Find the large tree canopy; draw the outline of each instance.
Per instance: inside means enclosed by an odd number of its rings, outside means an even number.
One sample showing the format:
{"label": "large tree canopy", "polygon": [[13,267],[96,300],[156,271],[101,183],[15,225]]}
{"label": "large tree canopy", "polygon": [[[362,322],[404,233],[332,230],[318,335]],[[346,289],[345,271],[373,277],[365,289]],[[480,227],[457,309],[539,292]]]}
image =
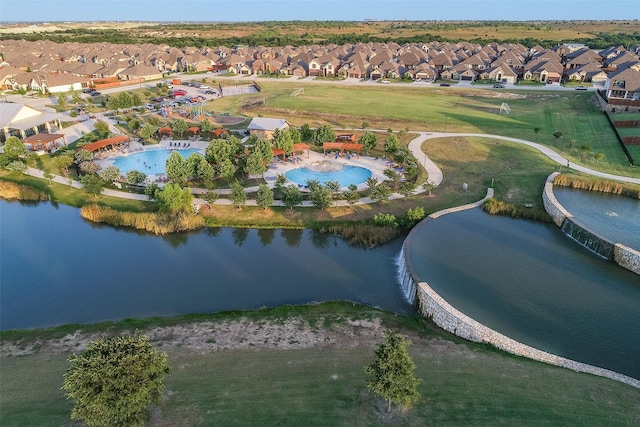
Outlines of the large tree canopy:
{"label": "large tree canopy", "polygon": [[86,351],[71,356],[69,360],[70,366],[64,376],[63,389],[66,393],[67,398],[76,400],[71,415],[71,420],[82,420],[89,426],[143,426],[150,417],[148,405],[159,401],[164,389],[163,381],[170,370],[166,354],[153,348],[148,337],[137,332],[132,336],[123,336],[109,339],[101,338],[89,344]]}

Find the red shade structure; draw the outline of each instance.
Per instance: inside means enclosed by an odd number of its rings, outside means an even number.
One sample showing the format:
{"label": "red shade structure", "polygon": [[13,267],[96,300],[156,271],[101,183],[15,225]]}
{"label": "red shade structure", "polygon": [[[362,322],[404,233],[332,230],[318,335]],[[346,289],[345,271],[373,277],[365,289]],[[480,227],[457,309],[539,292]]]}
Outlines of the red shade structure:
{"label": "red shade structure", "polygon": [[55,141],[62,139],[64,145],[66,145],[65,134],[54,134],[38,133],[40,134],[35,134],[23,139],[21,143],[31,145],[32,149],[35,151],[42,149],[42,150],[49,149],[52,144],[53,144],[55,148]]}
{"label": "red shade structure", "polygon": [[201,131],[199,127],[190,127],[186,130],[194,135]]}
{"label": "red shade structure", "polygon": [[97,141],[92,143],[87,144],[77,149],[76,151],[81,150],[85,150],[93,152],[106,147],[111,146],[113,147],[120,144],[127,145],[130,140],[129,136],[119,136]]}
{"label": "red shade structure", "polygon": [[166,134],[168,135],[172,135],[172,129],[169,127],[162,127],[158,129],[157,133],[160,135]]}

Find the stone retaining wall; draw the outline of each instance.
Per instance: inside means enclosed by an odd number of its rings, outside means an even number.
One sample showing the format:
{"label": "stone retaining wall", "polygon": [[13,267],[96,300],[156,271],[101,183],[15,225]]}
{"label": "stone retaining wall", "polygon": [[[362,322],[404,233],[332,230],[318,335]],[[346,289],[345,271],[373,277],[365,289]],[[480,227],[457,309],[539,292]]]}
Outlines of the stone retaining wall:
{"label": "stone retaining wall", "polygon": [[560,173],[556,172],[548,176],[545,184],[543,193],[542,195],[544,207],[546,211],[552,218],[554,222],[557,226],[561,227],[566,218],[570,218],[574,217],[557,201],[553,192],[553,182],[555,178]]}
{"label": "stone retaining wall", "polygon": [[419,312],[425,317],[430,319],[441,328],[453,334],[473,342],[487,343],[507,352],[535,360],[570,369],[575,371],[588,373],[616,380],[640,389],[640,381],[619,373],[568,359],[539,350],[516,341],[481,324],[453,307],[449,304],[425,282],[419,282],[417,288],[417,303]]}
{"label": "stone retaining wall", "polygon": [[613,256],[613,260],[619,265],[639,275],[640,275],[640,251],[634,249],[619,243],[614,244]]}
{"label": "stone retaining wall", "polygon": [[[545,209],[553,219],[554,223],[562,228],[564,221],[568,218],[573,219],[573,215],[570,213],[558,202],[553,193],[553,179],[560,174],[556,172],[548,175],[543,192],[543,202]],[[618,243],[613,243],[613,254],[612,259],[615,263],[628,270],[640,275],[640,251],[634,249]],[[585,229],[587,232],[592,233],[589,229]]]}

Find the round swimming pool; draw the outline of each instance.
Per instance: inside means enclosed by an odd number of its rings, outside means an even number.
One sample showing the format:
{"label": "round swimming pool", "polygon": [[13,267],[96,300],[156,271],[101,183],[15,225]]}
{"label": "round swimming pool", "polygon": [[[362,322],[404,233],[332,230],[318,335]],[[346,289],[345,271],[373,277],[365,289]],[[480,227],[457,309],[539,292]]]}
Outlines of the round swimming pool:
{"label": "round swimming pool", "polygon": [[347,187],[352,184],[357,185],[362,183],[372,176],[372,172],[368,169],[361,167],[341,164],[336,162],[323,161],[313,163],[307,167],[297,168],[286,172],[285,175],[290,181],[300,185],[306,185],[308,181],[315,180],[319,181],[323,185],[332,180],[340,183],[342,187]]}
{"label": "round swimming pool", "polygon": [[[114,166],[118,167],[123,175],[131,170],[137,170],[148,175],[160,174],[165,173],[165,167],[166,161],[173,150],[160,148],[158,149],[151,149],[138,152],[125,156],[118,157],[114,159]],[[203,154],[201,150],[195,148],[177,150],[185,159],[194,153]]]}

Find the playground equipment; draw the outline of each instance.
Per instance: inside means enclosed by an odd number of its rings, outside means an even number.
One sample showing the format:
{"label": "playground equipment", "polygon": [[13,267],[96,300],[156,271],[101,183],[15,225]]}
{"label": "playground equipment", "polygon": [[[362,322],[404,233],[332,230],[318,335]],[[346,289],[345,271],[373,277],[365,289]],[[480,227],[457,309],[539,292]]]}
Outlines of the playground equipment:
{"label": "playground equipment", "polygon": [[500,113],[501,115],[503,111],[507,114],[509,114],[511,110],[508,104],[506,103],[502,103],[500,109]]}
{"label": "playground equipment", "polygon": [[300,96],[298,95],[304,94],[304,88],[300,87],[302,88],[297,88],[293,90],[290,96],[295,97]]}

